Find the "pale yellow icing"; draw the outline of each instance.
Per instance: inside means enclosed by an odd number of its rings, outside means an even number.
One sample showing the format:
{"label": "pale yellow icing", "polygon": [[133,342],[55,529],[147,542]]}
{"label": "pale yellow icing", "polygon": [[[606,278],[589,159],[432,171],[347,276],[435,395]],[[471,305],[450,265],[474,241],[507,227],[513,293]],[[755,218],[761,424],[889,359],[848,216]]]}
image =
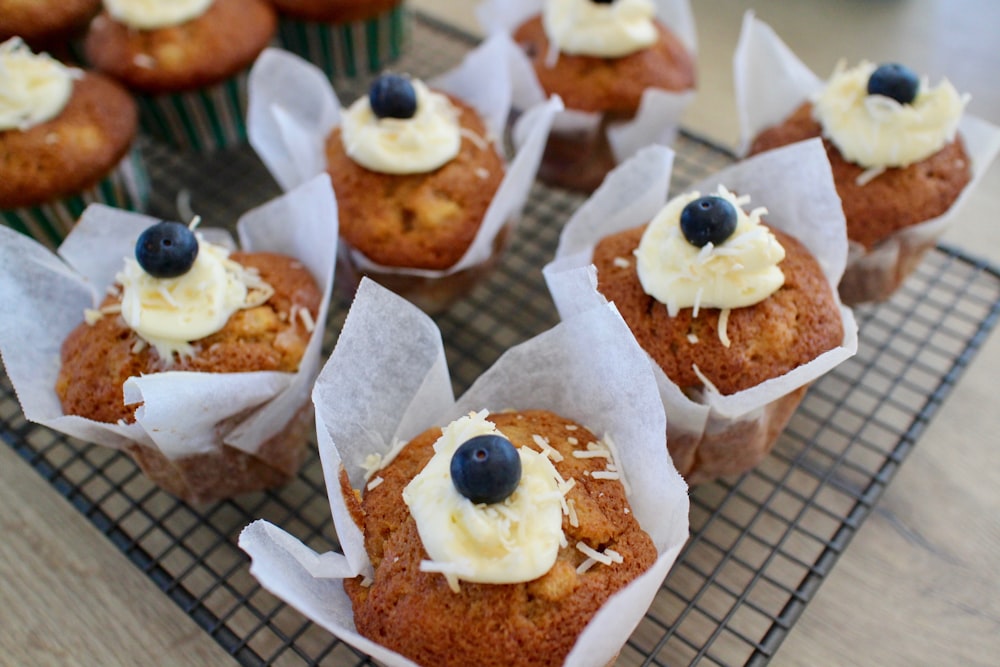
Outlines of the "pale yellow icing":
{"label": "pale yellow icing", "polygon": [[201,16],[212,4],[213,0],[104,0],[104,6],[111,16],[116,20],[138,30],[150,30],[178,25]]}
{"label": "pale yellow icing", "polygon": [[343,114],[341,138],[346,152],[355,162],[373,171],[392,174],[426,173],[441,167],[458,155],[461,144],[461,130],[458,111],[445,95],[431,91],[422,81],[413,80],[417,103],[416,114],[410,119],[379,118],[373,113],[367,96],[360,97]]}
{"label": "pale yellow icing", "polygon": [[529,581],[545,574],[554,564],[560,547],[565,539],[562,529],[564,500],[557,471],[545,455],[525,447],[518,448],[522,469],[521,481],[512,495],[502,502],[491,504],[475,504],[456,490],[450,475],[450,465],[453,454],[464,442],[475,436],[502,433],[488,420],[486,410],[457,419],[442,430],[442,435],[434,445],[434,454],[426,466],[403,490],[403,499],[415,520],[422,543],[431,559],[420,566],[426,571],[440,572],[450,579],[499,584]]}
{"label": "pale yellow icing", "polygon": [[777,265],[785,257],[785,251],[770,230],[760,224],[760,218],[767,210],[761,206],[748,214],[741,208],[749,203],[750,195],[736,196],[721,185],[716,194],[730,202],[736,210],[738,221],[733,235],[718,246],[709,243],[700,248],[688,242],[680,228],[680,216],[686,205],[702,196],[698,191],[687,193],[671,199],[649,224],[635,252],[637,272],[644,291],[666,305],[669,316],[676,316],[680,309],[706,307],[724,309],[748,306],[762,301],[783,285],[785,276]]}
{"label": "pale yellow icing", "polygon": [[54,118],[62,112],[71,96],[74,80],[83,74],[78,70],[69,68],[46,54],[34,54],[20,38],[14,37],[0,44],[0,131],[13,129],[25,130]]}
{"label": "pale yellow icing", "polygon": [[926,79],[921,80],[915,100],[907,105],[885,96],[867,94],[867,83],[877,65],[866,61],[851,69],[841,60],[828,82],[813,98],[813,115],[822,126],[824,135],[835,144],[846,159],[869,169],[884,167],[903,167],[929,157],[954,139],[960,119],[969,97],[958,93],[946,78],[937,87],[931,87]]}
{"label": "pale yellow icing", "polygon": [[193,265],[187,273],[175,278],[156,278],[145,272],[134,258],[126,258],[123,270],[115,277],[122,287],[121,314],[127,324],[141,338],[155,347],[160,357],[170,363],[173,354],[190,355],[193,349],[190,343],[220,331],[236,311],[262,304],[273,294],[273,289],[254,272],[231,260],[227,249],[207,242],[198,234],[199,252]]}
{"label": "pale yellow icing", "polygon": [[648,47],[655,43],[658,37],[654,21],[656,8],[651,0],[621,0],[608,4],[601,4],[588,0],[547,0],[542,13],[543,26],[550,43],[559,51],[567,54],[603,57],[621,57]]}

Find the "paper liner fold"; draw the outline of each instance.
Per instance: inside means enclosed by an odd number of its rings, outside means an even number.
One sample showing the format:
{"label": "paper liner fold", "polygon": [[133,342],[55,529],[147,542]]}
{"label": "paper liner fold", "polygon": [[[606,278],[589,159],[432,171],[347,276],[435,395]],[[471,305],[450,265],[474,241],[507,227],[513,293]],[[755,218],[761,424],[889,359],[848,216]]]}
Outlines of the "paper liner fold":
{"label": "paper liner fold", "polygon": [[[685,395],[647,355],[667,415],[668,445],[677,457],[674,462],[691,483],[746,470],[767,451],[792,411],[775,403],[797,391],[854,354],[857,349],[857,327],[851,310],[841,306],[844,333],[841,345],[786,374],[736,394],[722,395],[707,387],[697,399]],[[766,206],[765,222],[796,237],[817,259],[834,294],[846,262],[847,246],[843,214],[823,147],[818,139],[774,151],[731,166],[690,187],[685,191],[714,192],[720,183],[734,192],[751,195],[750,207]],[[601,238],[649,222],[666,202],[674,153],[663,146],[649,146],[611,172],[602,185],[577,211],[563,229],[555,259],[542,270],[561,317],[566,319],[606,301],[598,291],[596,270],[591,263],[593,249]],[[741,461],[741,466],[722,464],[722,456],[710,461],[703,455],[724,440],[737,447],[746,439],[765,438],[767,447],[751,442],[748,448],[759,452],[755,457],[729,456],[728,461]],[[692,475],[690,470],[704,464],[705,470]]]}
{"label": "paper liner fold", "polygon": [[[351,518],[340,490],[341,467],[355,489],[364,483],[360,462],[371,453],[386,453],[395,439],[407,440],[431,426],[442,425],[472,410],[547,409],[579,422],[600,435],[614,438],[630,490],[629,500],[636,517],[655,542],[660,557],[649,571],[610,599],[585,630],[565,664],[601,666],[612,660],[648,607],[688,535],[687,488],[666,456],[664,414],[645,355],[634,343],[625,324],[612,306],[600,305],[508,351],[456,402],[453,397],[440,336],[432,320],[406,301],[368,280],[362,282],[336,347],[318,379],[313,395],[317,416],[317,436],[334,521],[343,553],[316,553],[279,528],[259,520],[242,532],[239,545],[253,557],[251,571],[268,589],[349,644],[391,666],[413,663],[357,634],[341,578],[372,573],[360,530]],[[594,348],[604,352],[595,359]]]}

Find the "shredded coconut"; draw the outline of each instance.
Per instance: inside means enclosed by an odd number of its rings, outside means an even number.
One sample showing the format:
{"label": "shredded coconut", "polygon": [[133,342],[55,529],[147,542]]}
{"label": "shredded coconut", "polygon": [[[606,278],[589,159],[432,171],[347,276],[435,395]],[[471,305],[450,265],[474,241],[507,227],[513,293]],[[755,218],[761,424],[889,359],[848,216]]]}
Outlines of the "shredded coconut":
{"label": "shredded coconut", "polygon": [[359,585],[364,588],[368,588],[374,583],[373,579],[365,575]]}
{"label": "shredded coconut", "polygon": [[482,180],[486,180],[489,176],[489,171],[482,167],[477,167],[474,172],[478,178]]}
{"label": "shredded coconut", "polygon": [[688,333],[687,338],[688,342],[693,345],[698,343],[699,341],[698,336],[693,333]]}
{"label": "shredded coconut", "polygon": [[315,328],[315,321],[307,308],[302,307],[298,311],[298,316],[307,332],[312,333]]}
{"label": "shredded coconut", "polygon": [[594,560],[599,563],[606,565],[611,565],[613,561],[612,558],[607,555],[592,548],[583,542],[580,541],[575,544],[576,549],[582,552],[586,556]]}
{"label": "shredded coconut", "polygon": [[723,308],[720,313],[718,324],[718,332],[720,340],[724,347],[728,348],[732,345],[727,332],[728,321],[731,310],[730,308]]}
{"label": "shredded coconut", "polygon": [[698,367],[697,364],[692,364],[692,368],[694,373],[705,386],[709,390],[716,393],[720,393],[713,383],[706,377]]}
{"label": "shredded coconut", "polygon": [[369,491],[373,490],[384,482],[384,478],[380,476],[376,476],[367,484],[366,489]]}
{"label": "shredded coconut", "polygon": [[610,480],[617,480],[621,479],[620,475],[618,472],[607,470],[603,471],[594,471],[590,476],[595,479]]}
{"label": "shredded coconut", "polygon": [[144,53],[134,55],[133,59],[133,63],[138,67],[145,69],[155,69],[156,65],[156,60],[151,56]]}
{"label": "shredded coconut", "polygon": [[461,128],[460,134],[471,141],[480,150],[486,151],[489,145],[485,139],[467,128]]}
{"label": "shredded coconut", "polygon": [[611,459],[611,452],[602,448],[598,448],[590,448],[586,451],[580,450],[573,451],[573,457],[580,459],[602,458]]}
{"label": "shredded coconut", "polygon": [[615,267],[620,268],[628,268],[631,266],[631,262],[627,258],[621,257],[615,257],[612,262]]}
{"label": "shredded coconut", "polygon": [[538,434],[533,434],[532,437],[533,442],[554,462],[560,462],[564,460],[563,455],[550,445],[547,439]]}
{"label": "shredded coconut", "polygon": [[579,520],[578,516],[576,512],[575,503],[572,499],[567,500],[568,508],[568,514],[569,522],[570,526],[575,527],[579,527]]}
{"label": "shredded coconut", "polygon": [[582,574],[589,570],[597,562],[592,558],[588,558],[582,562],[576,569],[577,574]]}
{"label": "shredded coconut", "polygon": [[858,187],[863,187],[880,176],[887,169],[883,166],[869,168],[862,172],[856,177],[855,182]]}
{"label": "shredded coconut", "polygon": [[578,426],[574,424],[565,424],[565,429],[570,431],[574,431],[578,430]]}

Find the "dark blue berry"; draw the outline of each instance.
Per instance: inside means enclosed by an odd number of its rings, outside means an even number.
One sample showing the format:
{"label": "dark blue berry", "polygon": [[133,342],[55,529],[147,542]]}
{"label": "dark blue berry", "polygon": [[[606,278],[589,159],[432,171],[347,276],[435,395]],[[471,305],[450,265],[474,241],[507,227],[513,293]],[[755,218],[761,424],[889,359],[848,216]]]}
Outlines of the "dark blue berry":
{"label": "dark blue berry", "polygon": [[680,218],[680,224],[683,235],[693,246],[702,247],[710,242],[716,246],[726,241],[735,231],[737,224],[737,213],[733,205],[726,199],[716,196],[705,196],[688,203],[682,211]]}
{"label": "dark blue berry", "polygon": [[616,0],[591,0],[596,4],[611,4]]}
{"label": "dark blue berry", "polygon": [[919,86],[919,78],[915,72],[903,65],[892,63],[880,65],[870,76],[867,86],[867,93],[871,95],[880,95],[889,97],[902,104],[911,104],[916,97]]}
{"label": "dark blue berry", "polygon": [[145,230],[138,238],[135,250],[136,260],[145,272],[156,278],[172,278],[185,274],[192,266],[198,254],[198,241],[193,232],[185,225],[177,222],[161,221]]}
{"label": "dark blue berry", "polygon": [[509,440],[498,435],[480,435],[472,438],[461,445],[456,451],[451,459],[450,468],[451,477],[456,490],[475,504],[484,503],[488,504],[501,502],[511,495],[518,486],[521,476],[521,462],[517,450]]}
{"label": "dark blue berry", "polygon": [[369,103],[374,114],[379,118],[386,118],[409,119],[415,115],[417,107],[416,92],[411,82],[407,77],[396,74],[383,74],[372,83],[369,90]]}

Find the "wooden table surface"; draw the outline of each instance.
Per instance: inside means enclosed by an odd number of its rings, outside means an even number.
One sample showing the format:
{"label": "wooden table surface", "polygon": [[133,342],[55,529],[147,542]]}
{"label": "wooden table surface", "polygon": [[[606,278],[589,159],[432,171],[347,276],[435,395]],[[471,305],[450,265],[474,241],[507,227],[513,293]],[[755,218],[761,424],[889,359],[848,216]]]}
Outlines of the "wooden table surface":
{"label": "wooden table surface", "polygon": [[[771,663],[777,665],[996,665],[1000,651],[1000,568],[995,564],[1000,545],[1000,415],[995,378],[1000,365],[1000,334],[994,331],[922,437]],[[236,663],[108,540],[6,446],[0,449],[0,665],[231,665]],[[993,0],[762,0],[752,4],[814,71],[828,73],[837,58],[903,61],[935,78],[947,74],[959,89],[972,92],[971,112],[1000,125],[1000,87],[993,82],[1000,63],[995,31],[1000,24],[1000,3]],[[751,5],[731,0],[698,0],[694,3],[699,32],[700,91],[686,125],[723,143],[734,140],[729,63],[743,11]],[[946,234],[947,241],[1000,266],[1000,164],[994,164],[982,185],[966,205],[961,222]],[[412,0],[412,4],[463,26],[471,26],[470,0]]]}

